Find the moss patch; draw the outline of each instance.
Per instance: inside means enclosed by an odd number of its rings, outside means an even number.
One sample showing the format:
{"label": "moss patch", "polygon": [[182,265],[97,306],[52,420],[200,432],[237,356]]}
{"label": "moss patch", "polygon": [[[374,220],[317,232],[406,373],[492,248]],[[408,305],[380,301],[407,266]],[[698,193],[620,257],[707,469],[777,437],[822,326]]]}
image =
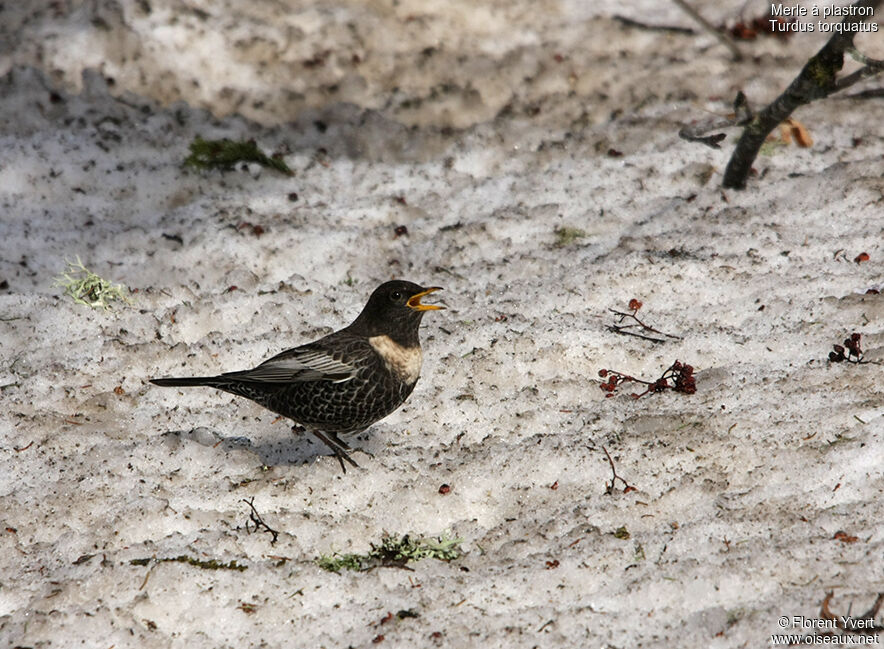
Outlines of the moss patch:
{"label": "moss patch", "polygon": [[189,145],[190,154],[184,161],[184,166],[200,169],[211,169],[232,170],[238,162],[254,162],[266,167],[274,169],[286,175],[293,175],[292,170],[286,165],[281,156],[268,156],[261,151],[254,140],[242,141],[235,141],[227,139],[215,140],[205,140],[198,136]]}
{"label": "moss patch", "polygon": [[555,230],[554,233],[556,237],[554,245],[557,247],[565,247],[587,236],[586,232],[578,228],[562,227]]}
{"label": "moss patch", "polygon": [[227,563],[220,562],[216,560],[201,560],[184,555],[180,555],[176,557],[160,558],[147,558],[130,560],[130,565],[143,566],[149,565],[152,562],[178,562],[183,563],[206,570],[224,570],[245,571],[248,567],[239,564],[234,560]]}

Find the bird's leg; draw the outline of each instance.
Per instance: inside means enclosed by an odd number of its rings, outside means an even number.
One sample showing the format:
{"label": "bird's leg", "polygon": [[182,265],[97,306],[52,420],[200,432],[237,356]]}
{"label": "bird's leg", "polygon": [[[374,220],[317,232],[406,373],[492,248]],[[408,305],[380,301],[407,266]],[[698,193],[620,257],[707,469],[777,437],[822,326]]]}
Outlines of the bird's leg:
{"label": "bird's leg", "polygon": [[350,457],[347,451],[350,450],[349,446],[334,433],[324,433],[311,429],[311,433],[332,449],[340,464],[343,472],[346,473],[345,461],[349,463],[354,467],[358,468],[359,465]]}

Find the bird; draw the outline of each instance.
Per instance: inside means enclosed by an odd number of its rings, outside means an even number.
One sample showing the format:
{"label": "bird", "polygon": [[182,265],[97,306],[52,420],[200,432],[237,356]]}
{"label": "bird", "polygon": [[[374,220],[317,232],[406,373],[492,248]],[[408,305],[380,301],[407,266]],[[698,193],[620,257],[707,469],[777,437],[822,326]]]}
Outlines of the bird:
{"label": "bird", "polygon": [[414,390],[423,363],[418,329],[426,311],[445,309],[442,305],[420,303],[423,297],[442,289],[436,286],[427,288],[405,280],[392,280],[382,284],[374,290],[360,313],[351,324],[320,339],[282,352],[251,369],[226,373],[215,376],[155,378],[149,380],[154,385],[170,387],[207,386],[247,398],[294,422],[293,432],[308,431],[330,448],[346,474],[345,461],[354,467],[359,465],[347,454],[351,449],[339,436],[361,432],[399,408]]}

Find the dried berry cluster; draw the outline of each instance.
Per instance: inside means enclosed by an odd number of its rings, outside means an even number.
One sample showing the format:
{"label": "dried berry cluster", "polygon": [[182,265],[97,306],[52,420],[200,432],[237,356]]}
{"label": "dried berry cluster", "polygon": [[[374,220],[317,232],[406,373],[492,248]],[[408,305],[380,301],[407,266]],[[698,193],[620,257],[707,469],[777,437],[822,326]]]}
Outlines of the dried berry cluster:
{"label": "dried berry cluster", "polygon": [[651,393],[661,392],[667,389],[686,394],[694,394],[696,390],[695,378],[693,374],[694,368],[690,365],[675,361],[656,381],[646,381],[615,371],[604,369],[599,370],[599,377],[608,380],[599,386],[603,391],[607,392],[606,396],[610,398],[621,384],[628,382],[637,382],[648,386],[644,393],[631,393],[632,397],[637,399]]}
{"label": "dried berry cluster", "polygon": [[831,362],[841,362],[845,361],[855,363],[863,363],[863,353],[861,347],[861,334],[854,332],[848,338],[843,341],[843,346],[837,344],[833,345],[833,351],[830,352],[828,357]]}

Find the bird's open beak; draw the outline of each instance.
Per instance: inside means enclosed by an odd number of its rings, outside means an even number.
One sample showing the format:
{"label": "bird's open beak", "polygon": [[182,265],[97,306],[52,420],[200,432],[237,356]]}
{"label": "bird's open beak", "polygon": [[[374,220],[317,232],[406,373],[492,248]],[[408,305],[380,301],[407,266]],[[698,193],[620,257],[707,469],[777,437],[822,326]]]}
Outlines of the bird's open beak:
{"label": "bird's open beak", "polygon": [[419,293],[414,295],[407,301],[407,305],[411,308],[417,311],[438,310],[444,309],[445,307],[438,305],[429,305],[421,304],[421,298],[431,293],[443,289],[440,287],[430,287]]}

